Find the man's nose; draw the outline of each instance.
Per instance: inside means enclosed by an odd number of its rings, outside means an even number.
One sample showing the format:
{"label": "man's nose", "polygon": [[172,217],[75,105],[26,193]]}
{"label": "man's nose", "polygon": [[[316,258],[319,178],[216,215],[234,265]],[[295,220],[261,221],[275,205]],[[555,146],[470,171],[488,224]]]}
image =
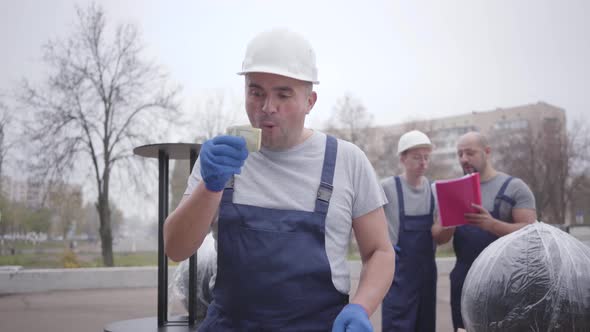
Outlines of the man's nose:
{"label": "man's nose", "polygon": [[265,113],[275,113],[276,111],[276,106],[275,104],[272,96],[268,96],[265,100],[263,105],[262,110]]}

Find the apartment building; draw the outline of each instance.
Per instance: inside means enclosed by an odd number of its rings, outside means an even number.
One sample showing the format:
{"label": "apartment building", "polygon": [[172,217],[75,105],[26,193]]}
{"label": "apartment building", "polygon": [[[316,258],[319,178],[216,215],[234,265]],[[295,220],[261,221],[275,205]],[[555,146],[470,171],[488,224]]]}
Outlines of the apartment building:
{"label": "apartment building", "polygon": [[4,197],[10,201],[23,203],[32,208],[40,208],[43,204],[43,184],[35,181],[17,179],[5,176],[2,176],[2,193]]}

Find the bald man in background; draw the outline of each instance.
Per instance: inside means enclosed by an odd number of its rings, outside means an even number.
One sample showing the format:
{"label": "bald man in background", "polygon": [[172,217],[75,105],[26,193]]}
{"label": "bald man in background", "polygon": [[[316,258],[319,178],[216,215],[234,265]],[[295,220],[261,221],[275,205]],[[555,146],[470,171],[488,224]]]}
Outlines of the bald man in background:
{"label": "bald man in background", "polygon": [[432,228],[432,234],[435,241],[440,245],[453,239],[453,245],[457,258],[455,266],[450,275],[451,283],[451,302],[454,331],[464,328],[461,313],[461,297],[462,287],[470,267],[479,254],[491,243],[500,237],[513,232],[535,221],[537,217],[534,195],[526,184],[520,179],[495,170],[491,162],[492,150],[485,136],[477,132],[468,132],[459,138],[457,145],[457,154],[464,173],[468,174],[476,172],[480,174],[482,205],[474,205],[478,212],[464,215],[470,224],[457,227],[443,228],[437,220]]}

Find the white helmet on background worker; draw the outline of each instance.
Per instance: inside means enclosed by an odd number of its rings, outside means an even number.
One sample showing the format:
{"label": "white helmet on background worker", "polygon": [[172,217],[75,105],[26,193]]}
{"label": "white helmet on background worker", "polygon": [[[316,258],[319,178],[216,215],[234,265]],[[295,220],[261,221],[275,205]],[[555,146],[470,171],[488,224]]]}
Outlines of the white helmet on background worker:
{"label": "white helmet on background worker", "polygon": [[398,149],[397,154],[400,155],[404,152],[410,149],[415,148],[425,147],[433,149],[433,145],[427,135],[420,131],[416,130],[411,131],[407,132],[400,137],[398,144]]}
{"label": "white helmet on background worker", "polygon": [[315,54],[311,45],[305,38],[298,34],[286,29],[274,29],[261,33],[251,40],[247,47],[246,53],[242,65],[242,69],[238,74],[243,75],[254,72],[267,73],[275,74],[313,83],[314,84],[319,84],[316,64]]}

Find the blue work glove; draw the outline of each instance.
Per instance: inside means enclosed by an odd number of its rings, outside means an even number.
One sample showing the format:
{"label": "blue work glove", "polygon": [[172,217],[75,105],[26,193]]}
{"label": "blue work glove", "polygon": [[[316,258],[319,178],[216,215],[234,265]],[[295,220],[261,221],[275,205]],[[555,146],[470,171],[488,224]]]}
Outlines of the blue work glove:
{"label": "blue work glove", "polygon": [[368,314],[362,306],[358,304],[347,304],[342,310],[336,318],[333,325],[332,332],[372,332],[373,330]]}
{"label": "blue work glove", "polygon": [[242,137],[236,136],[222,135],[206,141],[202,146],[200,152],[200,164],[201,176],[207,189],[216,192],[223,190],[228,180],[235,174],[240,174],[242,166],[248,155],[245,139]]}

